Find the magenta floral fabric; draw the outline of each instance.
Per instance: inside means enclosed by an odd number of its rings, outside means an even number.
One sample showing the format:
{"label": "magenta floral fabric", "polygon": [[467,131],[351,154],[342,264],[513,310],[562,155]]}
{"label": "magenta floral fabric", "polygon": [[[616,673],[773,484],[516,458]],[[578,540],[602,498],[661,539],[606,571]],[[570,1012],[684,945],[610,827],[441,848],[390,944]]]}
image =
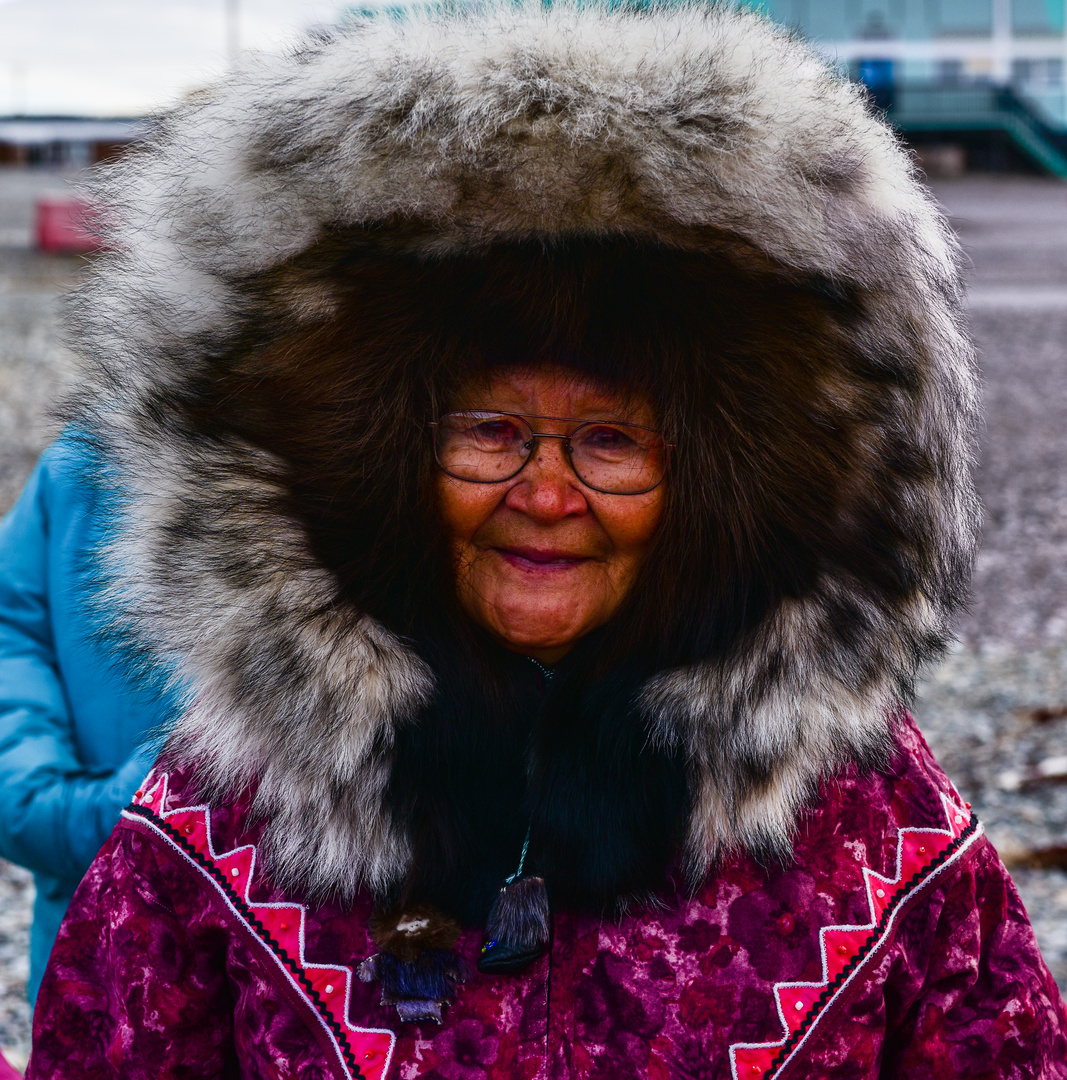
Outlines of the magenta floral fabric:
{"label": "magenta floral fabric", "polygon": [[924,1078],[1067,1078],[1067,1012],[1041,957],[1019,898],[999,860],[910,723],[901,728],[895,761],[886,773],[847,772],[828,783],[802,821],[792,863],[764,868],[742,854],[726,862],[693,893],[674,880],[652,906],[614,921],[566,911],[555,913],[551,953],[519,976],[484,976],[474,972],[481,932],[471,928],[458,944],[470,974],[441,1026],[403,1024],[352,971],[373,951],[368,933],[369,896],[347,911],[327,904],[309,908],[275,889],[256,863],[256,832],[245,824],[245,801],[207,809],[193,805],[186,774],[154,772],[82,882],[58,938],[36,1008],[30,1078],[334,1078],[466,1080],[627,1080],[738,1080],[757,1077]]}

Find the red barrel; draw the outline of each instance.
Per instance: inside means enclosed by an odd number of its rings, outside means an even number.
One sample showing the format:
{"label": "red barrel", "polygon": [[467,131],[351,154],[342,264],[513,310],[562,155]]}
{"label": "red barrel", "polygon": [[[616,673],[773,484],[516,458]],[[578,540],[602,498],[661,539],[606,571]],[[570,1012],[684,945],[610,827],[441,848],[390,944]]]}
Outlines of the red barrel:
{"label": "red barrel", "polygon": [[92,203],[83,197],[63,194],[41,196],[35,202],[35,235],[37,248],[42,252],[57,253],[88,253],[99,249],[101,245],[92,228],[94,209]]}

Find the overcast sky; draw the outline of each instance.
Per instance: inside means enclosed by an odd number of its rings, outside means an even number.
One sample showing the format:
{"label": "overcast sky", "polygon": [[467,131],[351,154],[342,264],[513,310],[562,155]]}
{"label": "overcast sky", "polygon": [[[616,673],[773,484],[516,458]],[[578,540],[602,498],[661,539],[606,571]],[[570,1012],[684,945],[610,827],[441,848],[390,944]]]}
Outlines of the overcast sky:
{"label": "overcast sky", "polygon": [[[226,0],[0,0],[0,115],[15,113],[114,116],[137,115],[165,104],[226,68]],[[245,48],[277,49],[309,27],[334,21],[346,5],[342,0],[238,0],[240,45]]]}

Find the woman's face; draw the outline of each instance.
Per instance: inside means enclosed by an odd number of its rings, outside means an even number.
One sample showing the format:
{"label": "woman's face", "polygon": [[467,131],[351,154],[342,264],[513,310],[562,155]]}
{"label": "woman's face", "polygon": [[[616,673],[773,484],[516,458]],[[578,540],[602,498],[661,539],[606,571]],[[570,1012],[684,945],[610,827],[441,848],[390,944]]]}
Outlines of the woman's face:
{"label": "woman's face", "polygon": [[[540,439],[533,456],[517,476],[499,483],[472,483],[438,472],[437,495],[450,546],[460,603],[471,618],[509,648],[550,665],[562,658],[579,638],[612,618],[630,589],[662,515],[664,485],[639,495],[609,495],[587,488],[573,472],[560,439]],[[460,396],[452,410],[481,410],[593,420],[619,420],[654,428],[656,419],[646,401],[613,394],[559,368],[510,369]],[[574,425],[547,420],[531,421],[536,431],[565,434]]]}

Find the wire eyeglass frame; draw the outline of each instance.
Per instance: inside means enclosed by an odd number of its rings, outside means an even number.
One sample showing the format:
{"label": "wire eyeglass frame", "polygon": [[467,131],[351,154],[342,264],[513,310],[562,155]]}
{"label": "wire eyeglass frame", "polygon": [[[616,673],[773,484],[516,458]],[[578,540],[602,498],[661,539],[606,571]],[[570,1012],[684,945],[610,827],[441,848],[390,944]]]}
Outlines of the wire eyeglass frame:
{"label": "wire eyeglass frame", "polygon": [[[604,494],[619,495],[638,495],[647,493],[660,486],[665,478],[671,450],[675,448],[674,444],[668,443],[656,429],[623,421],[609,420],[596,420],[535,414],[514,413],[497,410],[459,410],[441,415],[440,419],[429,424],[434,433],[434,452],[436,464],[448,475],[463,482],[484,484],[503,483],[515,478],[536,455],[538,440],[544,438],[561,439],[571,469],[579,481],[591,490]],[[661,440],[664,454],[662,467],[655,483],[635,491],[615,491],[592,484],[584,478],[575,466],[571,440],[582,427],[603,425],[646,432]],[[507,476],[485,479],[463,476],[451,471],[441,460],[438,438],[441,424],[451,416],[467,416],[502,417],[523,421],[530,437],[522,444],[526,454],[519,466]],[[535,431],[528,420],[544,420],[576,424],[568,434]]]}

